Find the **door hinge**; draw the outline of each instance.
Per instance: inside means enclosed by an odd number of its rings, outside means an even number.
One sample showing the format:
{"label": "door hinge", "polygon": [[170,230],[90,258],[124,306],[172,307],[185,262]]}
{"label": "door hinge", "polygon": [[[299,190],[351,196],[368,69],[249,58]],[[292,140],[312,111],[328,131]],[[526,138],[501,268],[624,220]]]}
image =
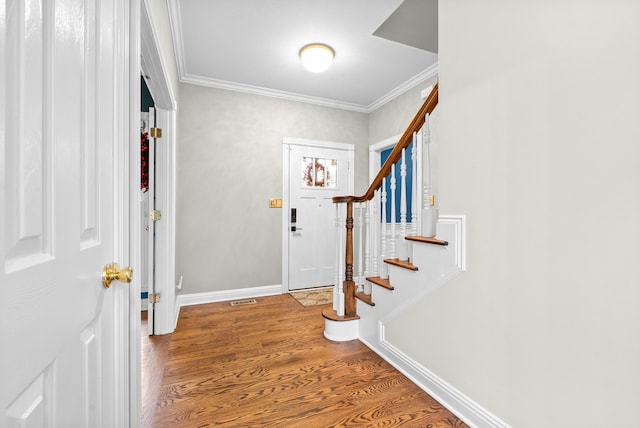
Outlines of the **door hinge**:
{"label": "door hinge", "polygon": [[149,216],[152,221],[156,221],[160,220],[162,215],[160,210],[151,210],[149,214]]}
{"label": "door hinge", "polygon": [[160,294],[158,293],[150,293],[148,296],[148,302],[151,303],[159,303],[160,301]]}
{"label": "door hinge", "polygon": [[162,138],[162,130],[161,128],[153,127],[151,128],[150,129],[149,134],[151,138]]}

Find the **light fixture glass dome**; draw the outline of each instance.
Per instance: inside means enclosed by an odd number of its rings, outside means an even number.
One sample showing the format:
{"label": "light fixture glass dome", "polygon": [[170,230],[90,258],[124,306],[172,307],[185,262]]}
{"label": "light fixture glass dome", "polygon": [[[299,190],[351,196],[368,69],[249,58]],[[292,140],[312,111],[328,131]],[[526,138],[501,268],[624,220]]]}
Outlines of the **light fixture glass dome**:
{"label": "light fixture glass dome", "polygon": [[300,50],[299,55],[305,68],[312,72],[317,73],[322,72],[328,69],[332,62],[335,54],[333,49],[327,45],[318,43],[314,43],[305,46]]}

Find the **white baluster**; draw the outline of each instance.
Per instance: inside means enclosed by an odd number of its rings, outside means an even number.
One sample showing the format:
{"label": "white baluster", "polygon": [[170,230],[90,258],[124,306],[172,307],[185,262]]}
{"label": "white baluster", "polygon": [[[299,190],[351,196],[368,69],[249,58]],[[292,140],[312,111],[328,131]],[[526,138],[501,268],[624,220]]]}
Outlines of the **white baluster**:
{"label": "white baluster", "polygon": [[423,183],[423,200],[422,231],[422,235],[428,237],[434,237],[436,234],[436,225],[438,215],[434,205],[434,196],[431,189],[431,173],[430,154],[429,150],[430,142],[429,114],[425,114],[425,123],[423,127]]}
{"label": "white baluster", "polygon": [[339,316],[344,316],[344,293],[343,288],[345,264],[345,221],[342,216],[342,204],[336,204],[336,222],[338,233],[336,241],[337,243],[338,278],[334,293],[334,309]]}
{"label": "white baluster", "polygon": [[334,277],[335,283],[333,293],[333,309],[338,313],[339,305],[339,291],[341,286],[340,279],[340,271],[342,267],[340,263],[340,254],[342,250],[340,244],[341,239],[340,238],[342,230],[341,225],[339,212],[340,208],[340,204],[334,204],[336,209],[335,224],[335,266]]}
{"label": "white baluster", "polygon": [[406,222],[407,218],[407,186],[406,181],[407,171],[405,148],[402,152],[400,168],[401,183],[400,202],[400,231],[397,242],[398,254],[398,258],[401,260],[408,260],[408,244],[404,237],[406,236],[407,226]]}
{"label": "white baluster", "polygon": [[370,214],[372,203],[372,201],[367,201],[365,205],[365,243],[364,252],[365,250],[364,259],[364,274],[361,280],[364,288],[363,293],[371,295],[371,284],[365,280],[365,277],[371,276],[370,250],[371,234],[371,221]]}
{"label": "white baluster", "polygon": [[387,204],[386,179],[387,178],[383,178],[382,182],[381,195],[381,217],[382,219],[380,227],[380,249],[379,264],[379,277],[383,279],[388,279],[388,267],[384,261],[387,256],[386,240],[387,230],[386,208]]}
{"label": "white baluster", "polygon": [[418,206],[419,196],[418,198],[420,188],[417,177],[418,166],[417,165],[417,150],[418,140],[417,134],[415,131],[413,134],[412,151],[411,150],[412,169],[412,176],[411,181],[412,185],[411,206],[411,235],[414,236],[418,235],[418,222],[417,218]]}
{"label": "white baluster", "polygon": [[359,202],[358,207],[359,208],[358,223],[358,276],[356,280],[357,292],[363,292],[364,290],[363,281],[364,283],[363,270],[363,228],[364,224],[363,219],[363,204]]}
{"label": "white baluster", "polygon": [[378,215],[378,208],[381,202],[380,199],[380,193],[377,189],[374,193],[374,199],[370,205],[371,213],[371,232],[370,237],[372,258],[371,263],[372,269],[371,276],[378,276],[378,266],[379,254],[378,250],[379,236],[379,231],[380,219]]}
{"label": "white baluster", "polygon": [[396,188],[395,167],[394,163],[391,168],[390,184],[391,200],[391,225],[390,254],[390,258],[397,258],[396,251],[396,197],[395,192]]}

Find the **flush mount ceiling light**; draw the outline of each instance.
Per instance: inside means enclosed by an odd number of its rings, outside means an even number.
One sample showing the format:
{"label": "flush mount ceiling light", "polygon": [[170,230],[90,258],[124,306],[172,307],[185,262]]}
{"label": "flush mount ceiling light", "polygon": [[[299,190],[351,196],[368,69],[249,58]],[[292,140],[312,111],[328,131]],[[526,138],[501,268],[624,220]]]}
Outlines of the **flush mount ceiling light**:
{"label": "flush mount ceiling light", "polygon": [[334,50],[328,45],[317,43],[312,43],[301,48],[299,55],[304,66],[308,70],[315,73],[323,72],[328,69],[332,62],[335,54]]}

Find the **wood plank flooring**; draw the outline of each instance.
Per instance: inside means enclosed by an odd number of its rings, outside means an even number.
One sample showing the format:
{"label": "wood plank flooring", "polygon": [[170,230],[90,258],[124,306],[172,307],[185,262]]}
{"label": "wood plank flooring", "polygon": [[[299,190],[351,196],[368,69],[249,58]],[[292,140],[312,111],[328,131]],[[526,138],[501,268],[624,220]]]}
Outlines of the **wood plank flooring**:
{"label": "wood plank flooring", "polygon": [[[256,298],[258,304],[232,307],[228,302],[182,307],[176,331],[154,349],[162,354],[162,345],[167,350],[166,363],[159,387],[149,387],[144,399],[150,401],[157,390],[157,399],[143,406],[146,426],[161,427],[352,427],[468,427],[461,421],[359,341],[336,343],[324,339],[321,311],[331,305],[304,307],[289,295]],[[145,360],[154,360],[157,368],[159,359],[154,359],[152,350]]]}
{"label": "wood plank flooring", "polygon": [[155,414],[157,396],[161,385],[165,367],[168,356],[168,346],[171,339],[171,335],[166,335],[148,336],[147,331],[147,312],[143,310],[141,318],[141,331],[142,335],[141,348],[141,382],[142,408],[141,427],[151,427],[154,413]]}

